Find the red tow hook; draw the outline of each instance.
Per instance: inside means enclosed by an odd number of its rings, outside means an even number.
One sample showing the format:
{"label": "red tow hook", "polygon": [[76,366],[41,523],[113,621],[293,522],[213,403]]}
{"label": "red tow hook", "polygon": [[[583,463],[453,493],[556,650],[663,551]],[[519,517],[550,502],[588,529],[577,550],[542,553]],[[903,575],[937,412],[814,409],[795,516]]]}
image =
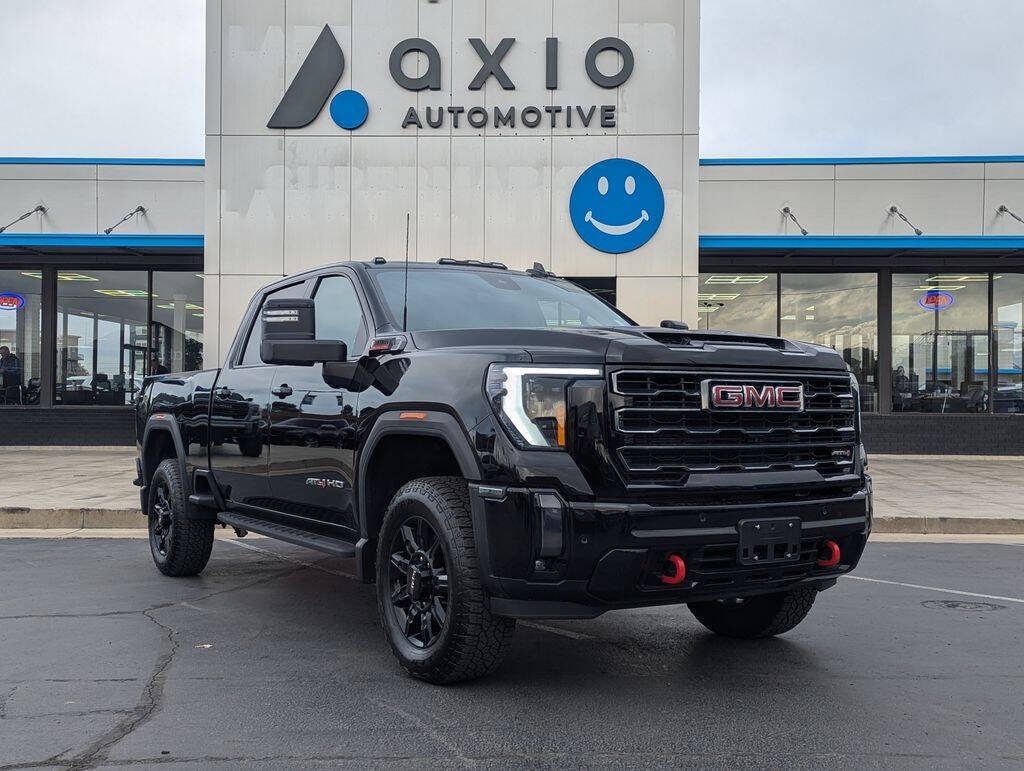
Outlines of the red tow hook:
{"label": "red tow hook", "polygon": [[830,539],[824,540],[819,548],[818,557],[815,564],[820,567],[829,568],[834,567],[839,564],[841,557],[840,549],[837,543]]}
{"label": "red tow hook", "polygon": [[685,562],[681,556],[677,554],[671,554],[667,559],[660,578],[661,582],[667,585],[678,585],[684,581],[686,574],[686,569]]}

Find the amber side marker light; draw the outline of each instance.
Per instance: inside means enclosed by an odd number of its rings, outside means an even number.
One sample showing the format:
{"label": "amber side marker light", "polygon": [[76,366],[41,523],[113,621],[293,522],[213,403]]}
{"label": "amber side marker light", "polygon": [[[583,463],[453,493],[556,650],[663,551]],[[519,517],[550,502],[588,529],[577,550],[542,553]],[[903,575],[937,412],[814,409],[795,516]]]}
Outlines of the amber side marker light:
{"label": "amber side marker light", "polygon": [[427,416],[427,412],[406,411],[399,413],[399,418],[402,420],[424,420]]}

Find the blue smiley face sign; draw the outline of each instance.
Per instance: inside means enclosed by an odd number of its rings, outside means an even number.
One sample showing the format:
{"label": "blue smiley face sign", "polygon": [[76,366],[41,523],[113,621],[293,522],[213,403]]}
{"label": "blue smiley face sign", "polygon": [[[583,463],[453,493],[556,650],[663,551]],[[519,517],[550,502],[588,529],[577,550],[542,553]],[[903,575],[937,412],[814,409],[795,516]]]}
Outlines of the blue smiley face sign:
{"label": "blue smiley face sign", "polygon": [[665,203],[662,187],[651,171],[636,161],[618,158],[598,162],[584,171],[573,186],[569,202],[569,214],[574,228],[584,242],[602,252],[617,254],[635,250],[650,240],[657,231],[663,219]]}

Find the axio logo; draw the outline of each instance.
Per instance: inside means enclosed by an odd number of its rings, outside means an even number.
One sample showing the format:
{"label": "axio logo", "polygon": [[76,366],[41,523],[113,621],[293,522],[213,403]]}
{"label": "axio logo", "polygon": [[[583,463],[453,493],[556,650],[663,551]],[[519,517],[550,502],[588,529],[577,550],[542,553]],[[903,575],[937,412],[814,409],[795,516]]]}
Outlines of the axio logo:
{"label": "axio logo", "polygon": [[[312,122],[318,115],[343,74],[345,66],[344,54],[329,26],[325,25],[267,125],[270,128],[300,129]],[[354,130],[364,123],[368,115],[368,102],[361,93],[351,90],[344,90],[335,95],[330,104],[330,115],[338,126],[347,130]]]}
{"label": "axio logo", "polygon": [[644,166],[633,160],[614,158],[596,163],[583,172],[574,185],[569,202],[570,218],[575,229],[583,241],[602,252],[617,254],[635,250],[650,240],[657,231],[663,219],[665,202],[662,187],[653,174]]}
{"label": "axio logo", "polygon": [[[616,128],[617,104],[574,105],[554,102],[546,105],[509,105],[467,106],[459,104],[425,105],[422,114],[419,105],[407,107],[401,128],[459,128],[461,116],[471,128],[502,127],[548,128],[598,125],[602,128]],[[320,113],[344,72],[346,59],[330,26],[326,24],[266,126],[275,129],[298,129],[309,125]],[[411,92],[442,91],[442,59],[437,47],[424,38],[407,38],[392,47],[388,62],[391,77],[400,88]],[[616,89],[630,79],[634,66],[634,56],[629,44],[616,37],[605,37],[594,41],[584,56],[584,68],[591,82],[603,89]],[[492,50],[481,38],[466,38],[467,42],[479,58],[480,67],[466,88],[471,91],[481,91],[492,77],[503,91],[515,91],[517,86],[503,66],[503,60],[516,42],[516,38],[504,37]],[[345,90],[331,98],[330,115],[338,126],[353,131],[367,120],[369,107],[365,97],[357,91]],[[544,81],[547,91],[559,89],[559,38],[545,38]],[[609,74],[597,66],[598,57],[607,50],[616,52],[620,61],[617,71]],[[402,68],[406,57],[415,54],[426,58],[426,70],[413,77]]]}

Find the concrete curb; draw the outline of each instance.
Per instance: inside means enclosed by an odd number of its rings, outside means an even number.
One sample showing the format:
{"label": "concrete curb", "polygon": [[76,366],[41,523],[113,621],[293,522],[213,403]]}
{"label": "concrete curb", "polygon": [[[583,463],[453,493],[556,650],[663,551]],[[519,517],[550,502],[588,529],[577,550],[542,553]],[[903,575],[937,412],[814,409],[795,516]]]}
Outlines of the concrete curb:
{"label": "concrete curb", "polygon": [[[0,529],[78,529],[109,528],[144,529],[147,524],[139,509],[38,509],[11,507],[0,507]],[[988,535],[1024,535],[1024,518],[884,516],[875,516],[872,530],[877,533],[912,534]]]}
{"label": "concrete curb", "polygon": [[884,533],[917,534],[979,534],[1024,535],[1024,518],[959,517],[875,516],[873,524],[873,532]]}
{"label": "concrete curb", "polygon": [[46,509],[34,509],[26,507],[0,507],[0,529],[20,529],[24,528],[43,529],[118,528],[145,528],[147,524],[140,509],[94,509],[90,508]]}

